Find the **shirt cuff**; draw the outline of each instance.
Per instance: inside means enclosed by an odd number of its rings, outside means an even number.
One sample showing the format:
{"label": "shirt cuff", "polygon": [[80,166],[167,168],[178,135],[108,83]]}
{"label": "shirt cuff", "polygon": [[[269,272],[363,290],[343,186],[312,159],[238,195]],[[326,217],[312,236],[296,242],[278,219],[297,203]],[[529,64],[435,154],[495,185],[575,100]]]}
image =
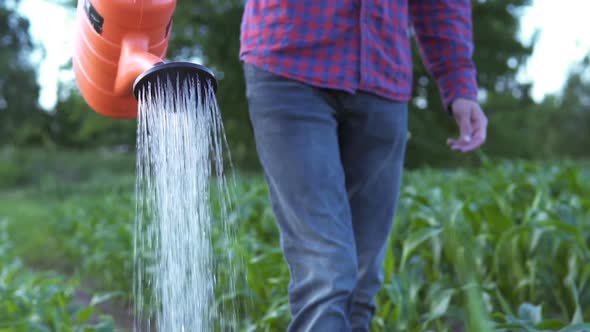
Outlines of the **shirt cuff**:
{"label": "shirt cuff", "polygon": [[453,101],[458,98],[463,98],[475,101],[477,101],[477,96],[478,88],[475,69],[467,68],[468,69],[455,70],[438,78],[438,83],[445,108],[449,114],[452,114],[451,106]]}

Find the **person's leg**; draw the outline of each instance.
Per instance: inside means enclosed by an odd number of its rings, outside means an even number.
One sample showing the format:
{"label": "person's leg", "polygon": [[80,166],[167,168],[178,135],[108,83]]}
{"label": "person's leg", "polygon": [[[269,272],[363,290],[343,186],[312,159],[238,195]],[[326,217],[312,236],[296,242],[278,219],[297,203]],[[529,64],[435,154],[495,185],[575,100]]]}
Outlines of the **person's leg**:
{"label": "person's leg", "polygon": [[346,185],[350,203],[358,263],[358,279],[350,316],[353,331],[368,331],[371,320],[375,310],[374,297],[381,287],[383,280],[382,264],[393,222],[395,209],[402,178],[403,163],[407,136],[407,104],[394,102],[369,94],[359,92],[353,95],[347,95],[342,98],[344,110],[340,124],[340,134],[341,156],[345,171]]}
{"label": "person's leg", "polygon": [[356,285],[357,270],[356,251],[342,165],[338,145],[336,111],[332,102],[336,100],[329,92],[271,74],[250,65],[244,65],[251,122],[254,130],[258,154],[269,186],[272,205],[280,231],[283,253],[290,270],[289,299],[292,318],[288,331],[299,332],[350,331],[349,315],[353,290]]}

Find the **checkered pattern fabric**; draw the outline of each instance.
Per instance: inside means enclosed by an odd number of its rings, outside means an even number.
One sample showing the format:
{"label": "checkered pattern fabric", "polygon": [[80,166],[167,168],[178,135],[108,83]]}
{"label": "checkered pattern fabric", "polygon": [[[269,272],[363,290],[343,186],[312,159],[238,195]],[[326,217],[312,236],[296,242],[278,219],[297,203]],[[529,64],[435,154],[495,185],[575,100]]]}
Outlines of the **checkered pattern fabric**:
{"label": "checkered pattern fabric", "polygon": [[476,72],[472,59],[473,52],[471,7],[470,0],[247,0],[241,28],[241,40],[240,59],[271,72],[318,87],[344,90],[352,93],[357,90],[373,93],[392,100],[404,102],[410,100],[412,84],[411,27],[416,37],[422,57],[428,69],[437,80],[446,106],[455,98],[462,97],[475,100],[477,96]]}

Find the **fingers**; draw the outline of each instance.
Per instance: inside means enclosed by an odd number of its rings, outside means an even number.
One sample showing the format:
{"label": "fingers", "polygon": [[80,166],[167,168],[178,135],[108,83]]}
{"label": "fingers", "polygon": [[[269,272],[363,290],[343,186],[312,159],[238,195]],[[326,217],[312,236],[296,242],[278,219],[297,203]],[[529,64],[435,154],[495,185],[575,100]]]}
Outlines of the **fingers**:
{"label": "fingers", "polygon": [[485,142],[487,134],[487,118],[477,103],[472,103],[460,105],[455,110],[455,117],[460,129],[461,138],[455,139],[448,139],[447,143],[451,149],[455,151],[466,152],[472,151],[477,149]]}
{"label": "fingers", "polygon": [[468,109],[460,111],[455,113],[456,120],[460,128],[460,137],[457,139],[448,139],[447,142],[451,149],[457,151],[463,151],[466,146],[471,145],[472,141],[473,129],[470,115],[471,111]]}
{"label": "fingers", "polygon": [[460,135],[461,135],[459,140],[465,143],[467,143],[471,141],[472,129],[472,122],[471,115],[472,111],[473,110],[469,109],[465,112],[459,112],[458,118],[457,120],[460,127]]}
{"label": "fingers", "polygon": [[460,147],[457,150],[461,152],[469,152],[478,149],[485,141],[485,129],[478,128],[474,133],[473,133],[471,142]]}
{"label": "fingers", "polygon": [[487,118],[481,109],[474,110],[472,118],[474,123],[474,131],[472,135],[472,142],[464,147],[464,152],[471,151],[476,149],[480,147],[486,141],[487,135]]}

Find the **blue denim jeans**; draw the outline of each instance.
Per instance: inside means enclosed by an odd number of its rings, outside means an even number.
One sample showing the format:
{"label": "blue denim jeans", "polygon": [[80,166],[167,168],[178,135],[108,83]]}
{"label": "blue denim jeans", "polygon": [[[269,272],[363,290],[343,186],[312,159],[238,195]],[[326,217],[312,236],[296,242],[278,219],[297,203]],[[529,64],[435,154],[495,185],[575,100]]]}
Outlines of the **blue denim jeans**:
{"label": "blue denim jeans", "polygon": [[280,243],[290,272],[289,301],[292,319],[287,331],[323,332],[368,331],[375,308],[374,297],[381,287],[383,280],[382,266],[400,188],[407,135],[407,104],[394,102],[371,94],[360,92],[353,94],[335,90],[322,89],[284,78],[248,64],[244,64],[248,105],[258,153],[270,191],[270,198],[281,236]]}

